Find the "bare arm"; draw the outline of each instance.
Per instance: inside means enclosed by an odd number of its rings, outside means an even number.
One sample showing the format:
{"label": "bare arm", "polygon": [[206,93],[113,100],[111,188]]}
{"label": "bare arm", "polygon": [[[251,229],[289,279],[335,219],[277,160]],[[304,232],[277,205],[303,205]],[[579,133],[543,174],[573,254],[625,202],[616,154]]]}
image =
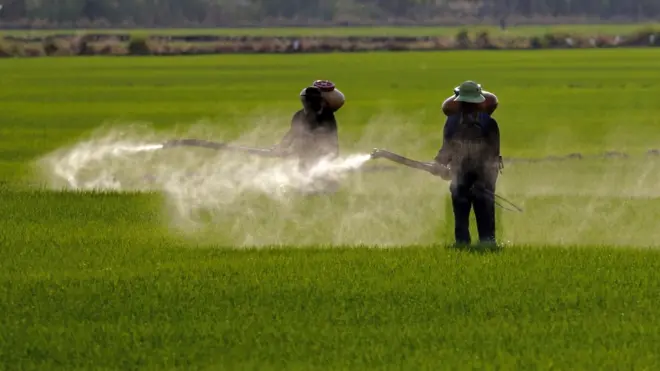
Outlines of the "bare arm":
{"label": "bare arm", "polygon": [[479,110],[480,111],[488,113],[490,115],[492,115],[497,108],[498,106],[498,99],[496,95],[492,93],[485,91],[481,92],[485,96],[486,100],[480,105]]}
{"label": "bare arm", "polygon": [[452,96],[445,99],[442,105],[442,109],[443,113],[447,116],[450,116],[455,114],[459,112],[460,108],[460,102],[455,101],[456,95],[452,95]]}
{"label": "bare arm", "polygon": [[[482,103],[478,105],[478,112],[485,112],[491,115],[497,109],[498,105],[498,99],[496,95],[487,91],[483,91],[483,95],[485,96],[486,100]],[[453,96],[446,98],[442,105],[442,111],[446,116],[450,116],[456,114],[460,111],[460,102],[455,100],[456,96]]]}

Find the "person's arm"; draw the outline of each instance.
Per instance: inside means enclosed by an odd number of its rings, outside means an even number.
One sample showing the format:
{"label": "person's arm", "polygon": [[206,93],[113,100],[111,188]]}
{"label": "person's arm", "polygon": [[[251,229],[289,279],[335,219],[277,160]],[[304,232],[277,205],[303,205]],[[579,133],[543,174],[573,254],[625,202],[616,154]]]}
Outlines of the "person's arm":
{"label": "person's arm", "polygon": [[489,125],[488,139],[488,143],[491,153],[493,157],[497,162],[498,170],[501,170],[503,166],[500,144],[500,132],[499,127],[496,120],[491,118]]}
{"label": "person's arm", "polygon": [[499,127],[496,120],[492,119],[491,124],[492,124],[490,136],[491,144],[493,151],[493,155],[497,156],[501,156],[500,149],[500,132]]}
{"label": "person's arm", "polygon": [[453,130],[452,129],[452,122],[450,121],[445,124],[443,131],[443,138],[442,145],[438,153],[434,159],[434,174],[439,176],[445,180],[449,180],[451,176],[450,173],[450,169],[449,165],[452,159],[453,154],[452,151],[452,145],[451,138]]}
{"label": "person's arm", "polygon": [[[478,112],[485,112],[492,115],[498,106],[498,99],[496,95],[490,92],[484,91],[482,93],[486,99],[484,102],[478,105]],[[455,100],[456,94],[444,100],[442,106],[442,110],[445,115],[448,116],[454,115],[460,111],[460,102]]]}
{"label": "person's arm", "polygon": [[281,140],[279,144],[275,145],[272,149],[276,151],[284,153],[286,151],[290,148],[296,138],[301,132],[303,128],[301,113],[298,112],[292,116],[290,128]]}
{"label": "person's arm", "polygon": [[446,166],[450,163],[452,158],[451,147],[451,123],[446,123],[443,130],[443,138],[442,145],[434,161],[441,165]]}
{"label": "person's arm", "polygon": [[487,113],[491,116],[497,108],[498,106],[498,99],[496,95],[490,92],[486,91],[482,91],[482,93],[486,99],[482,104],[480,104],[479,110]]}
{"label": "person's arm", "polygon": [[442,112],[448,117],[453,115],[459,112],[460,110],[460,102],[454,100],[458,96],[455,94],[445,99],[442,105]]}

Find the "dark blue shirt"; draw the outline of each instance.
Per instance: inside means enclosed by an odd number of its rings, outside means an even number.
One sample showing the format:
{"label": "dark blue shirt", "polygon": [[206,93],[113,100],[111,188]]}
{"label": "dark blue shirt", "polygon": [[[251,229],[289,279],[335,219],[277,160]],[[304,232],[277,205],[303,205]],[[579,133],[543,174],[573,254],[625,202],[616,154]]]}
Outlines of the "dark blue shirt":
{"label": "dark blue shirt", "polygon": [[[444,127],[443,134],[443,142],[442,146],[435,160],[441,164],[446,165],[464,156],[459,149],[461,146],[456,143],[462,141],[456,138],[457,134],[461,128],[461,112],[447,117]],[[487,156],[481,160],[488,162],[497,161],[500,155],[500,137],[499,128],[497,122],[490,114],[484,112],[476,113],[476,120],[481,128]]]}
{"label": "dark blue shirt", "polygon": [[[447,117],[444,127],[443,139],[446,141],[450,140],[453,137],[457,130],[461,121],[461,113],[458,113]],[[489,113],[484,112],[478,112],[477,115],[477,121],[488,131],[492,126],[492,121],[494,121]]]}

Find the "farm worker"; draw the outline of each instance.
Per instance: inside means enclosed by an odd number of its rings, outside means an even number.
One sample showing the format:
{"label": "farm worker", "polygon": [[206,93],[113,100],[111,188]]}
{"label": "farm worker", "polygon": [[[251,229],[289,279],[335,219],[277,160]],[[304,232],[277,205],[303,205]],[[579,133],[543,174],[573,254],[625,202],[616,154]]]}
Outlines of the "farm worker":
{"label": "farm worker", "polygon": [[465,81],[454,90],[455,94],[443,102],[442,109],[447,118],[444,128],[442,147],[435,158],[436,163],[443,165],[439,174],[443,179],[451,181],[450,188],[455,227],[456,244],[469,244],[471,240],[469,230],[469,217],[472,206],[475,213],[480,243],[495,243],[495,202],[494,195],[496,182],[502,165],[500,153],[500,136],[498,124],[491,116],[499,104],[495,94],[483,91],[480,84],[472,81]]}
{"label": "farm worker", "polygon": [[308,170],[322,159],[332,160],[339,156],[338,128],[335,113],[345,104],[345,98],[342,92],[337,89],[333,82],[326,80],[315,80],[312,85],[304,88],[299,95],[303,107],[292,116],[290,128],[279,144],[272,148],[284,156],[292,156],[299,159],[299,169],[304,172]]}

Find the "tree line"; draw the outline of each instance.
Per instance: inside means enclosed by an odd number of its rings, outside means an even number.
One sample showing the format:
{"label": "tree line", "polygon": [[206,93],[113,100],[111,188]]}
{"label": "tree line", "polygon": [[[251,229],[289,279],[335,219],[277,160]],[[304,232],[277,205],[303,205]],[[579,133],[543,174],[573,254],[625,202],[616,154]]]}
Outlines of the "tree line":
{"label": "tree line", "polygon": [[85,23],[98,26],[121,27],[249,26],[260,25],[301,25],[415,23],[449,24],[453,21],[468,19],[498,21],[504,25],[508,19],[517,18],[538,19],[575,18],[610,20],[641,21],[660,17],[660,0],[3,0],[0,12],[0,25],[5,27],[78,26]]}

